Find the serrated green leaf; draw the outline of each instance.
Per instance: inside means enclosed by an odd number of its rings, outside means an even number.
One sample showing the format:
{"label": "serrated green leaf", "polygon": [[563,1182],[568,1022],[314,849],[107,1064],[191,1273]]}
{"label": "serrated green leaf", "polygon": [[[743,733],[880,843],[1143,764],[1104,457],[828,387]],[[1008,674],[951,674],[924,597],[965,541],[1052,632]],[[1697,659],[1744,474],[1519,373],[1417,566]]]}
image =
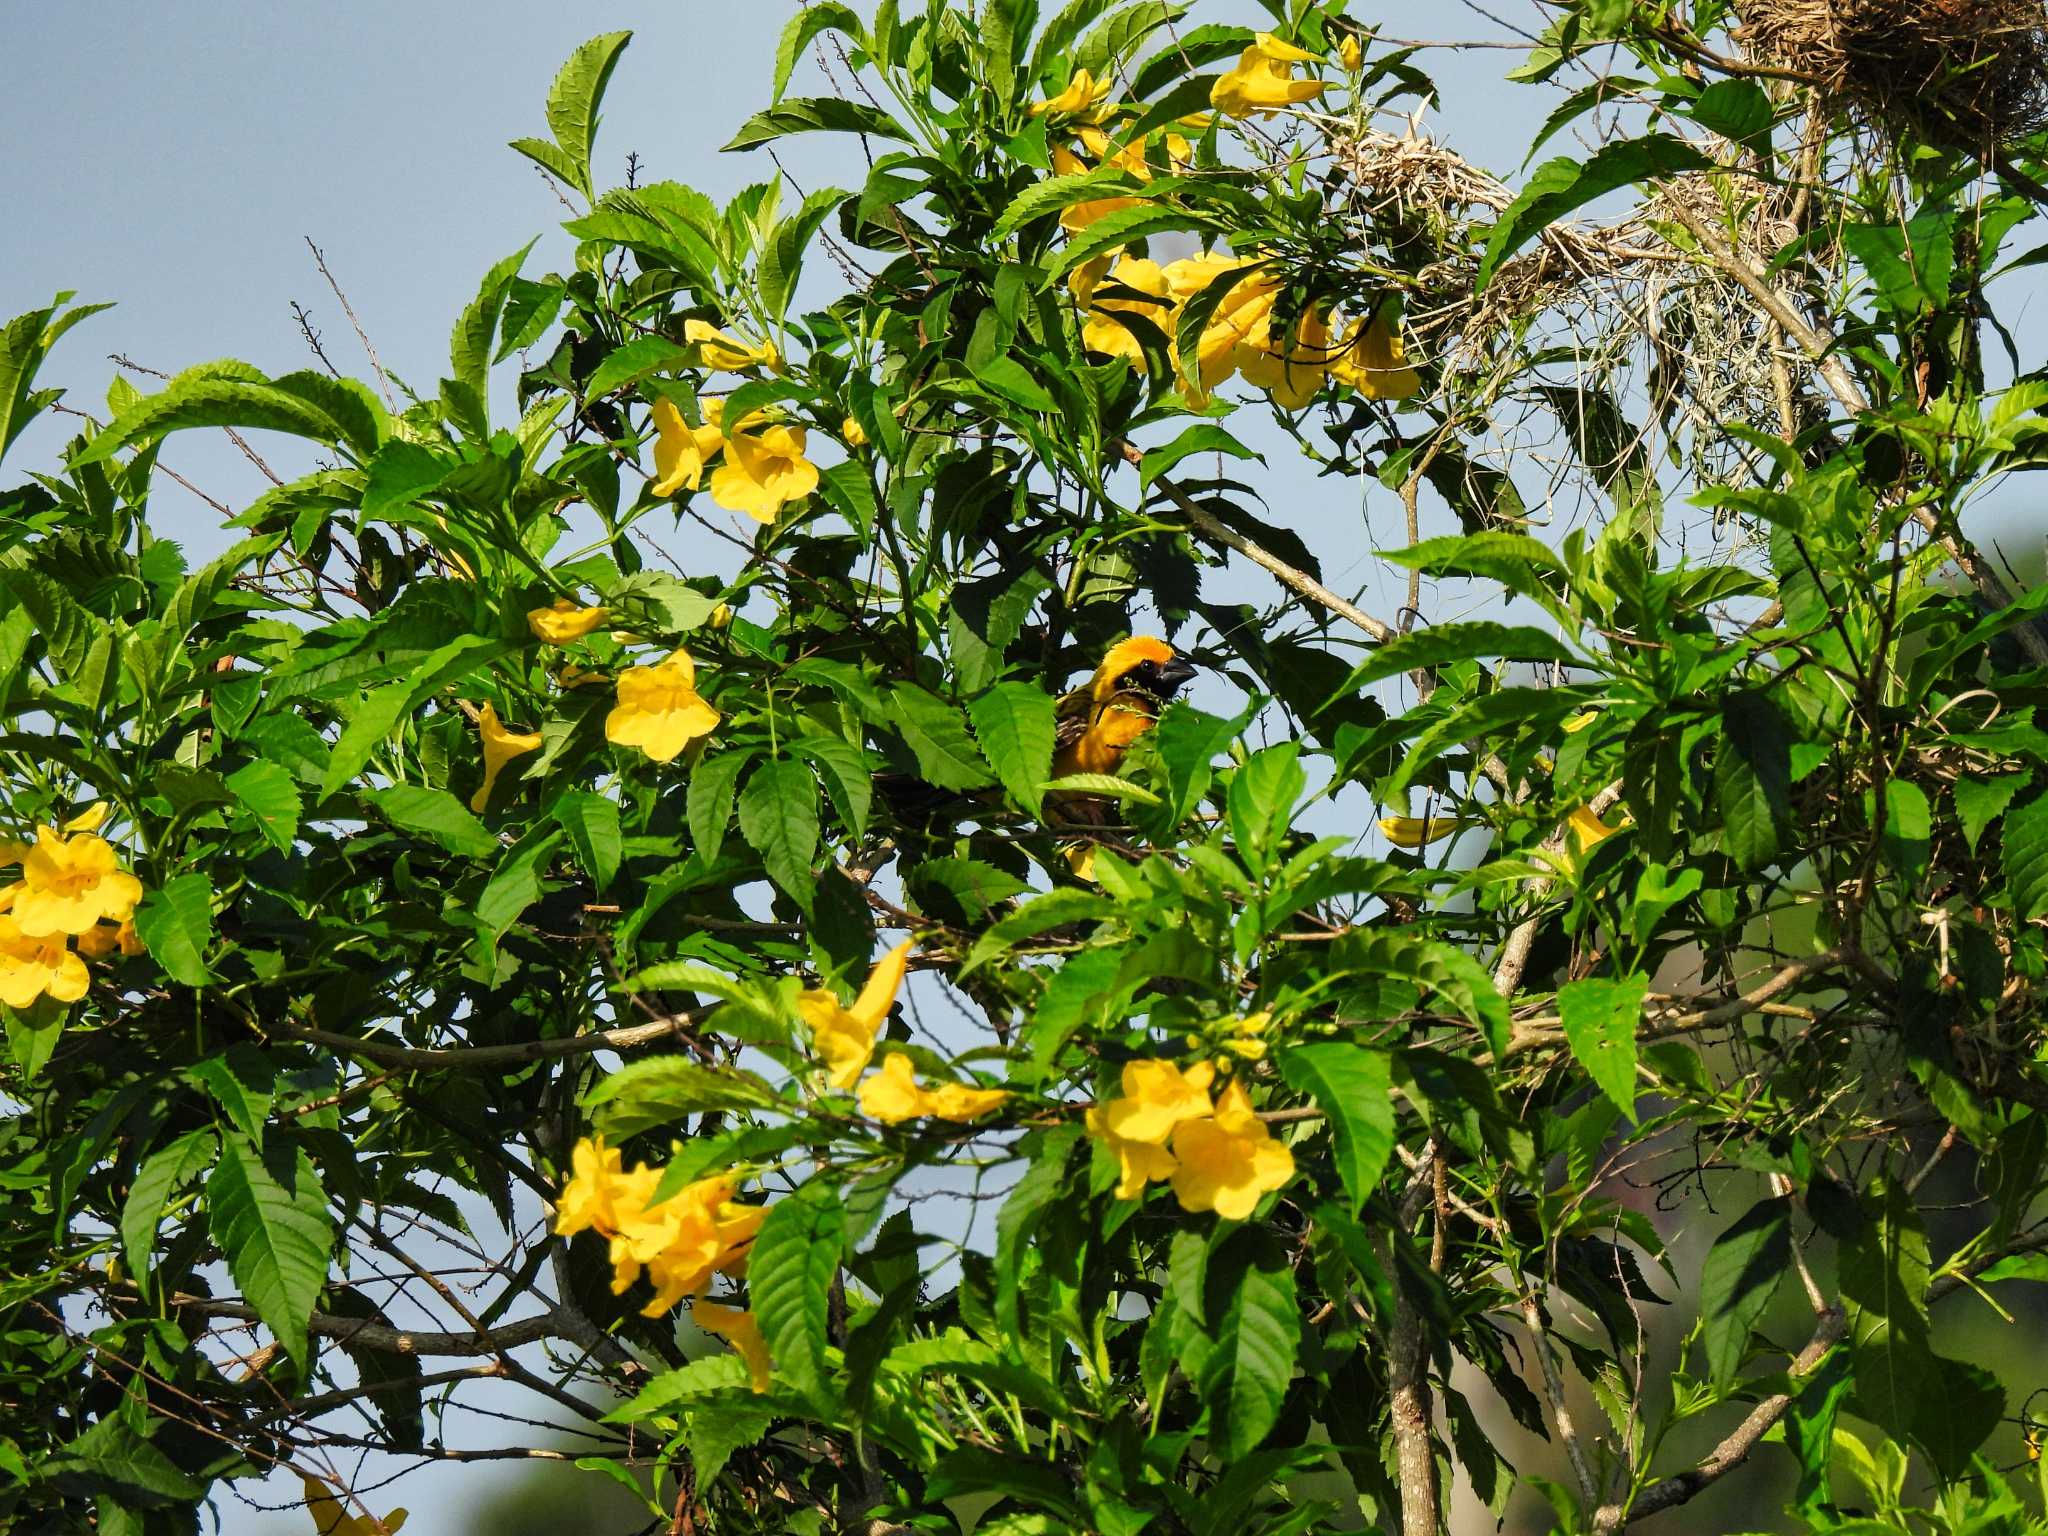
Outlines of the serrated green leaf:
{"label": "serrated green leaf", "polygon": [[815,131],[845,132],[909,142],[912,138],[890,115],[876,107],[835,98],[790,98],[750,117],[729,142],[722,146],[722,152],[748,151],[792,134]]}
{"label": "serrated green leaf", "polygon": [[1724,700],[1722,745],[1715,762],[1715,797],[1722,814],[1728,853],[1747,873],[1765,868],[1777,855],[1790,821],[1790,734],[1780,711],[1758,693],[1737,693]]}
{"label": "serrated green leaf", "polygon": [[619,56],[633,34],[628,30],[592,37],[573,52],[555,78],[546,103],[546,117],[551,130],[571,169],[570,182],[587,197],[592,196],[591,159],[593,142],[599,123],[599,106]]}
{"label": "serrated green leaf", "polygon": [[220,1159],[206,1186],[205,1201],[210,1230],[244,1296],[301,1369],[311,1370],[307,1323],[325,1281],[333,1234],[325,1197],[312,1164],[302,1147],[276,1148],[268,1163],[245,1137],[231,1131],[222,1140]]}
{"label": "serrated green leaf", "polygon": [[1541,229],[1599,197],[1630,184],[1698,169],[1707,163],[1698,148],[1670,134],[1651,134],[1609,143],[1590,157],[1559,157],[1543,163],[1527,179],[1521,192],[1497,219],[1479,267],[1476,284],[1483,290],[1502,261],[1540,233]]}
{"label": "serrated green leaf", "polygon": [[501,844],[457,798],[446,790],[416,785],[398,785],[373,792],[367,797],[390,822],[401,829],[430,838],[452,853],[469,858],[488,858],[500,851]]}
{"label": "serrated green leaf", "polygon": [[1346,696],[1383,679],[1408,672],[1434,669],[1461,661],[1489,657],[1528,663],[1577,663],[1579,659],[1571,648],[1549,632],[1528,627],[1478,621],[1427,626],[1387,640],[1352,670],[1336,697]]}
{"label": "serrated green leaf", "polygon": [[160,1221],[173,1193],[210,1166],[218,1150],[218,1136],[210,1125],[190,1132],[152,1153],[137,1170],[122,1208],[120,1227],[123,1249],[131,1273],[139,1283],[148,1274]]}
{"label": "serrated green leaf", "polygon": [[1959,778],[1952,783],[1951,791],[1960,824],[1971,853],[1975,854],[1983,833],[1993,821],[2003,814],[2015,795],[2032,780],[2030,771],[1987,778]]}
{"label": "serrated green leaf", "polygon": [[692,772],[686,794],[686,817],[698,857],[707,864],[717,860],[733,814],[738,777],[753,759],[752,754],[736,750],[709,756],[699,761]]}
{"label": "serrated green leaf", "polygon": [[615,800],[587,791],[572,791],[562,796],[554,805],[554,817],[567,833],[581,863],[591,876],[599,893],[608,887],[618,869],[623,847],[619,808]]}
{"label": "serrated green leaf", "polygon": [[288,770],[275,763],[261,760],[247,764],[227,778],[226,787],[268,841],[282,852],[289,853],[294,845],[302,807],[302,800],[295,780]]}
{"label": "serrated green leaf", "polygon": [[1887,781],[1884,788],[1886,813],[1882,844],[1890,861],[1910,881],[1917,881],[1926,871],[1932,828],[1931,806],[1925,793],[1919,786],[1909,781],[1894,778]]}
{"label": "serrated green leaf", "polygon": [[1394,1145],[1395,1121],[1391,1092],[1391,1063],[1386,1053],[1348,1043],[1328,1042],[1296,1046],[1278,1053],[1276,1064],[1284,1080],[1321,1107],[1332,1131],[1337,1171],[1348,1198],[1348,1209],[1355,1215],[1377,1188]]}
{"label": "serrated green leaf", "polygon": [[1247,1456],[1257,1449],[1276,1423],[1293,1374],[1301,1330],[1293,1268],[1267,1234],[1248,1228],[1232,1241],[1252,1248],[1212,1332],[1216,1345],[1201,1368],[1201,1388],[1212,1414],[1211,1440],[1220,1455],[1233,1460]]}
{"label": "serrated green leaf", "polygon": [[1650,978],[1637,974],[1616,978],[1587,978],[1568,982],[1559,990],[1558,1005],[1564,1032],[1573,1055],[1612,1102],[1633,1120],[1635,1112],[1637,1050],[1636,1035]]}
{"label": "serrated green leaf", "polygon": [[1055,701],[1036,685],[1019,681],[999,683],[969,703],[969,714],[983,754],[1015,806],[1035,817],[1041,814],[1043,780],[1054,751],[1057,725]]}
{"label": "serrated green leaf", "polygon": [[787,1110],[791,1107],[753,1073],[738,1069],[702,1065],[675,1054],[631,1062],[592,1087],[582,1098],[583,1108],[596,1112],[605,1137],[615,1144],[643,1131],[709,1111],[742,1111]]}
{"label": "serrated green leaf", "polygon": [[673,371],[694,363],[693,351],[664,337],[651,335],[635,337],[613,350],[591,373],[585,385],[587,398],[601,398],[649,373],[664,369]]}
{"label": "serrated green leaf", "polygon": [[817,851],[819,828],[816,782],[809,768],[793,758],[777,758],[764,763],[751,775],[739,798],[739,825],[744,839],[761,855],[763,866],[772,880],[803,909],[808,911],[815,892],[816,875],[812,867]]}
{"label": "serrated green leaf", "polygon": [[[40,1476],[63,1488],[102,1498],[99,1528],[108,1528],[107,1509],[152,1509],[194,1504],[205,1496],[206,1487],[181,1470],[163,1451],[135,1431],[124,1415],[109,1412],[36,1469]],[[138,1520],[129,1527],[138,1532],[143,1528]]]}
{"label": "serrated green leaf", "polygon": [[1759,1201],[1716,1239],[1703,1264],[1701,1276],[1701,1311],[1709,1376],[1718,1386],[1734,1382],[1748,1348],[1750,1334],[1791,1267],[1790,1201],[1775,1197]]}
{"label": "serrated green leaf", "polygon": [[747,1268],[754,1313],[770,1352],[776,1373],[811,1403],[830,1401],[826,1356],[830,1285],[840,1263],[846,1215],[838,1191],[816,1177],[772,1206],[755,1240]]}
{"label": "serrated green leaf", "polygon": [[192,871],[174,878],[155,890],[146,891],[133,916],[137,933],[149,953],[172,979],[188,986],[208,986],[214,979],[203,958],[213,938],[212,889],[209,877],[203,871]]}
{"label": "serrated green leaf", "polygon": [[828,0],[818,0],[804,6],[789,21],[779,39],[771,90],[771,104],[781,101],[799,57],[806,46],[827,29],[839,31],[864,50],[867,46],[865,30],[858,15],[847,6]]}
{"label": "serrated green leaf", "polygon": [[2002,838],[2003,867],[2013,898],[2014,916],[2024,922],[2048,913],[2048,795],[2043,795],[2006,814]]}
{"label": "serrated green leaf", "polygon": [[838,737],[819,734],[799,737],[790,742],[791,750],[817,764],[833,804],[846,826],[857,836],[864,835],[872,802],[873,782],[867,749]]}
{"label": "serrated green leaf", "polygon": [[924,778],[938,788],[959,791],[978,789],[991,783],[991,777],[958,709],[922,688],[901,683],[888,691],[888,723],[897,729],[911,747]]}
{"label": "serrated green leaf", "polygon": [[1110,774],[1092,773],[1075,773],[1046,781],[1039,787],[1045,792],[1112,796],[1144,806],[1156,806],[1162,803],[1157,795],[1130,781]]}

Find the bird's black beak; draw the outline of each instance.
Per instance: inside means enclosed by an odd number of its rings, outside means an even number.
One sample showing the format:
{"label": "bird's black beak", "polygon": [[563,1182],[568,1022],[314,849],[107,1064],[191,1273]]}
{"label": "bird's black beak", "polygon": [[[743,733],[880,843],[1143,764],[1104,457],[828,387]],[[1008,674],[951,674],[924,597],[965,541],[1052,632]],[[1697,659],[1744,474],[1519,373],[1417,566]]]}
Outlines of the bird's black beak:
{"label": "bird's black beak", "polygon": [[1158,679],[1168,696],[1197,674],[1198,668],[1183,657],[1176,656],[1161,668]]}

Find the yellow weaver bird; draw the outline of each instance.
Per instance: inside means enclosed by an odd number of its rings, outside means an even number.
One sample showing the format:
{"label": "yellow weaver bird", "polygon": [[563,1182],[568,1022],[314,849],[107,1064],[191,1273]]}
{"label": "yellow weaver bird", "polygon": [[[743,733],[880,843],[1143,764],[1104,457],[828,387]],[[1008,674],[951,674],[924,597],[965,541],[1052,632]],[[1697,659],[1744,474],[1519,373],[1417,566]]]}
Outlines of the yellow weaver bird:
{"label": "yellow weaver bird", "polygon": [[1151,730],[1179,687],[1194,676],[1197,669],[1156,636],[1135,636],[1113,645],[1087,683],[1059,700],[1052,772],[1055,778],[1081,773],[1114,774],[1131,744]]}

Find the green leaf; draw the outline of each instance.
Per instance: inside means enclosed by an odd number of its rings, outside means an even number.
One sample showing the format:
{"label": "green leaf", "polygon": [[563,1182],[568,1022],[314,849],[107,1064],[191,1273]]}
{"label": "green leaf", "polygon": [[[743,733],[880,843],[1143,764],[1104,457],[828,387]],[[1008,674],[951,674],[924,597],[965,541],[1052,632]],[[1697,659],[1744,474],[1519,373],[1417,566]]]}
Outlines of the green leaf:
{"label": "green leaf", "polygon": [[374,690],[350,716],[330,755],[319,798],[325,800],[353,780],[416,705],[447,684],[460,678],[510,649],[506,641],[496,636],[461,634],[427,656],[410,676]]}
{"label": "green leaf", "polygon": [[1649,984],[1649,977],[1637,974],[1614,978],[1589,978],[1567,982],[1558,993],[1558,1006],[1566,1039],[1573,1054],[1609,1099],[1629,1117],[1635,1118],[1637,1047],[1637,1030]]}
{"label": "green leaf", "polygon": [[[353,440],[366,453],[375,443],[363,443],[360,420],[345,427],[329,409],[339,405],[334,381],[323,375],[291,374],[272,380],[247,364],[228,360],[187,370],[171,379],[162,391],[143,397],[96,435],[72,461],[79,466],[106,461],[122,449],[145,440],[156,441],[174,431],[206,427],[256,428],[281,432],[337,447]],[[350,395],[349,401],[360,409],[361,402]]]}
{"label": "green leaf", "polygon": [[799,737],[789,742],[792,751],[812,761],[821,769],[826,788],[843,822],[857,836],[864,835],[872,800],[873,780],[867,749],[840,737],[820,734]]}
{"label": "green leaf", "polygon": [[1111,796],[1125,802],[1145,806],[1158,806],[1162,804],[1160,797],[1132,781],[1111,774],[1095,773],[1074,773],[1045,781],[1040,787],[1043,791],[1053,793]]}
{"label": "green leaf", "polygon": [[771,91],[771,103],[781,101],[799,57],[812,40],[827,30],[838,30],[862,49],[867,49],[866,34],[858,15],[847,6],[826,0],[804,6],[787,24],[779,40]]}
{"label": "green leaf", "polygon": [[1916,784],[1900,779],[1889,779],[1885,785],[1886,810],[1883,843],[1888,859],[1910,881],[1917,881],[1926,871],[1931,839],[1932,820],[1931,807],[1925,792]]}
{"label": "green leaf", "polygon": [[137,1170],[122,1208],[120,1227],[123,1250],[131,1273],[139,1284],[148,1273],[162,1216],[173,1194],[211,1164],[218,1151],[218,1136],[210,1125],[190,1132],[152,1153]]}
{"label": "green leaf", "polygon": [[1706,1361],[1710,1378],[1719,1387],[1734,1383],[1748,1348],[1750,1335],[1791,1266],[1790,1200],[1773,1196],[1758,1202],[1716,1239],[1703,1264],[1700,1285]]}
{"label": "green leaf", "polygon": [[1912,314],[1947,301],[1954,261],[1955,213],[1946,208],[1926,209],[1901,223],[1844,223],[1838,231],[1838,239],[1872,279],[1878,305],[1895,314]]}
{"label": "green leaf", "polygon": [[748,1384],[748,1374],[744,1363],[734,1353],[704,1356],[682,1366],[654,1376],[635,1397],[606,1414],[603,1422],[633,1424],[682,1408],[695,1400]]}
{"label": "green leaf", "polygon": [[272,1102],[275,1074],[260,1051],[241,1044],[222,1054],[205,1057],[185,1070],[187,1080],[203,1088],[227,1114],[232,1124],[260,1150],[264,1140],[264,1128]]}
{"label": "green leaf", "polygon": [[1139,185],[1128,172],[1115,167],[1098,167],[1080,173],[1050,177],[1029,182],[1005,207],[992,229],[994,238],[1003,239],[1033,220],[1056,212],[1074,204],[1099,198],[1109,189],[1126,189]]}
{"label": "green leaf", "polygon": [[1723,703],[1723,740],[1715,761],[1715,793],[1723,818],[1727,851],[1741,869],[1750,873],[1766,867],[1775,858],[1790,827],[1790,733],[1781,711],[1758,692],[1731,693]]}
{"label": "green leaf", "polygon": [[1506,688],[1468,700],[1421,732],[1396,770],[1379,783],[1378,792],[1382,800],[1399,805],[1417,776],[1441,755],[1466,742],[1484,742],[1527,726],[1541,727],[1562,720],[1585,704],[1585,694],[1570,688]]}
{"label": "green leaf", "polygon": [[660,370],[676,370],[694,363],[693,351],[664,337],[651,335],[635,337],[614,350],[591,372],[585,387],[586,398],[600,398],[623,386],[633,383],[646,374]]}
{"label": "green leaf", "polygon": [[558,830],[534,828],[509,849],[477,898],[472,914],[480,929],[494,938],[508,930],[521,914],[541,896],[538,870],[558,845],[562,835]]}
{"label": "green leaf", "polygon": [[768,876],[805,911],[809,911],[817,878],[813,865],[818,843],[819,825],[816,782],[809,768],[794,758],[777,758],[764,763],[752,774],[739,798],[739,823],[743,837],[760,855]]}
{"label": "green leaf", "polygon": [[750,117],[722,150],[728,152],[751,150],[791,134],[814,131],[846,132],[910,142],[912,137],[888,114],[873,106],[832,98],[790,98]]}
{"label": "green leaf", "polygon": [[[1301,1330],[1293,1268],[1272,1238],[1255,1229],[1247,1229],[1232,1239],[1232,1247],[1246,1246],[1251,1250],[1212,1332],[1216,1345],[1202,1368],[1201,1390],[1212,1411],[1211,1441],[1222,1456],[1229,1459],[1243,1458],[1258,1448],[1277,1421],[1294,1368]],[[1211,1259],[1210,1278],[1214,1283],[1219,1259]]]}
{"label": "green leaf", "polygon": [[1715,82],[1702,91],[1687,110],[1687,115],[1721,137],[1741,144],[1760,139],[1775,121],[1775,110],[1761,86],[1753,80],[1728,79]]}
{"label": "green leaf", "polygon": [[1531,174],[1522,191],[1497,219],[1478,270],[1477,286],[1483,290],[1502,261],[1538,235],[1543,228],[1599,197],[1633,183],[1697,170],[1709,163],[1695,147],[1667,133],[1609,143],[1589,158],[1558,157],[1545,162]]}
{"label": "green leaf", "polygon": [[571,169],[570,182],[587,197],[592,196],[591,151],[599,123],[598,108],[620,54],[632,36],[629,30],[595,36],[578,47],[563,66],[552,85],[546,104],[546,117],[551,130]]}
{"label": "green leaf", "polygon": [[[1202,226],[1202,222],[1185,209],[1142,203],[1116,210],[1091,223],[1086,230],[1072,237],[1052,265],[1051,277],[1061,277],[1092,258],[1153,234],[1184,231]],[[1134,187],[1128,195],[1138,195],[1144,188]]]}
{"label": "green leaf", "polygon": [[774,228],[757,263],[757,280],[763,304],[769,316],[779,322],[786,311],[798,285],[805,250],[825,219],[853,194],[833,186],[808,193],[798,210]]}
{"label": "green leaf", "polygon": [[1347,677],[1337,696],[1349,695],[1373,683],[1407,672],[1432,670],[1462,661],[1488,657],[1527,663],[1576,663],[1580,660],[1567,644],[1548,632],[1529,627],[1478,621],[1425,626],[1405,635],[1397,635],[1375,648]]}
{"label": "green leaf", "polygon": [[302,1370],[311,1368],[307,1323],[325,1281],[333,1234],[325,1197],[312,1164],[302,1147],[277,1148],[268,1163],[245,1137],[231,1131],[223,1138],[220,1160],[206,1186],[205,1201],[210,1230],[244,1296]]}
{"label": "green leaf", "polygon": [[601,893],[610,883],[618,869],[623,847],[619,808],[616,802],[604,796],[586,791],[572,791],[561,796],[554,806],[554,818],[567,833],[581,863]]}
{"label": "green leaf", "polygon": [[225,785],[268,841],[281,852],[289,853],[294,845],[302,806],[301,796],[292,774],[282,766],[265,759],[248,764],[228,777]]}
{"label": "green leaf", "polygon": [[[83,1495],[104,1495],[120,1506],[149,1509],[195,1504],[206,1496],[206,1487],[181,1470],[165,1453],[134,1430],[123,1413],[108,1413],[35,1470],[43,1477]],[[108,1525],[103,1516],[100,1523],[102,1530]]]}
{"label": "green leaf", "polygon": [[1377,1188],[1394,1145],[1395,1119],[1391,1093],[1391,1062],[1384,1052],[1347,1043],[1327,1042],[1292,1047],[1277,1054],[1276,1065],[1287,1084],[1314,1100],[1329,1122],[1334,1142],[1336,1169],[1348,1197],[1348,1209],[1355,1215]]}
{"label": "green leaf", "polygon": [[1549,547],[1528,535],[1495,532],[1438,537],[1401,550],[1381,552],[1383,559],[1434,576],[1455,576],[1494,581],[1536,602],[1575,633],[1579,624],[1559,600],[1547,578],[1561,580],[1565,574],[1561,560]]}
{"label": "green leaf", "polygon": [[2012,893],[2015,917],[2025,922],[2048,913],[2048,795],[2041,795],[2019,809],[2007,812],[2002,839],[2003,868]]}
{"label": "green leaf", "polygon": [[615,1144],[648,1129],[673,1123],[689,1116],[712,1111],[789,1110],[789,1106],[752,1072],[701,1065],[674,1055],[632,1062],[597,1084],[582,1097],[585,1110],[601,1110],[600,1125],[604,1135]]}
{"label": "green leaf", "polygon": [[692,771],[686,793],[686,816],[697,855],[707,865],[718,858],[733,813],[737,780],[753,756],[749,752],[734,750],[702,758]]}
{"label": "green leaf", "polygon": [[212,887],[208,875],[201,871],[187,872],[146,893],[134,914],[135,930],[150,954],[173,980],[189,986],[206,986],[215,980],[205,963],[204,955],[213,938]]}
{"label": "green leaf", "polygon": [[1202,422],[1186,428],[1171,443],[1144,451],[1139,467],[1141,490],[1148,489],[1159,477],[1168,473],[1185,459],[1201,453],[1227,454],[1238,459],[1264,461],[1264,457],[1246,446],[1221,426],[1211,422]]}
{"label": "green leaf", "polygon": [[1229,820],[1242,859],[1254,870],[1262,869],[1271,859],[1292,824],[1294,806],[1306,787],[1306,774],[1298,764],[1299,744],[1286,740],[1255,753],[1235,771],[1226,797]]}
{"label": "green leaf", "polygon": [[1958,778],[1952,783],[1951,790],[1960,824],[1971,853],[1975,855],[1981,837],[1991,822],[2003,814],[2015,795],[2032,780],[2030,771],[1987,778]]}
{"label": "green leaf", "polygon": [[793,1193],[773,1204],[758,1233],[749,1259],[748,1280],[753,1309],[778,1375],[814,1404],[830,1402],[826,1354],[830,1285],[839,1267],[846,1218],[837,1190],[816,1177]]}
{"label": "green leaf", "polygon": [[1019,1311],[1025,1253],[1045,1215],[1066,1187],[1066,1168],[1080,1139],[1078,1126],[1066,1126],[1044,1136],[1033,1162],[1012,1188],[997,1215],[995,1320],[998,1328],[1006,1333],[1013,1330],[1020,1336],[1025,1332]]}
{"label": "green leaf", "polygon": [[984,762],[956,707],[914,684],[899,684],[889,690],[887,723],[900,732],[915,754],[922,776],[937,788],[959,791],[978,789],[992,782]]}
{"label": "green leaf", "polygon": [[457,798],[446,790],[417,785],[398,785],[373,792],[367,797],[390,822],[401,829],[428,837],[456,855],[473,858],[490,858],[500,851],[501,844]]}

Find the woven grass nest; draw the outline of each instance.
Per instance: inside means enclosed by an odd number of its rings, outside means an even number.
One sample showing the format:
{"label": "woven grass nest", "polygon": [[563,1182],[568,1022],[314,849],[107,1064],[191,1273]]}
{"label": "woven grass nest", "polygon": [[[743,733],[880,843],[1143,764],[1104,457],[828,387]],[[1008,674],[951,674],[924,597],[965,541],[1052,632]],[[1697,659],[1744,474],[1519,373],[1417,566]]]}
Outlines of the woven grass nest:
{"label": "woven grass nest", "polygon": [[1818,82],[1824,92],[1877,127],[1912,125],[1925,138],[1983,152],[2009,143],[2048,124],[2048,9],[2043,0],[1737,0],[1744,24],[1737,36],[1757,60],[1794,71]]}

